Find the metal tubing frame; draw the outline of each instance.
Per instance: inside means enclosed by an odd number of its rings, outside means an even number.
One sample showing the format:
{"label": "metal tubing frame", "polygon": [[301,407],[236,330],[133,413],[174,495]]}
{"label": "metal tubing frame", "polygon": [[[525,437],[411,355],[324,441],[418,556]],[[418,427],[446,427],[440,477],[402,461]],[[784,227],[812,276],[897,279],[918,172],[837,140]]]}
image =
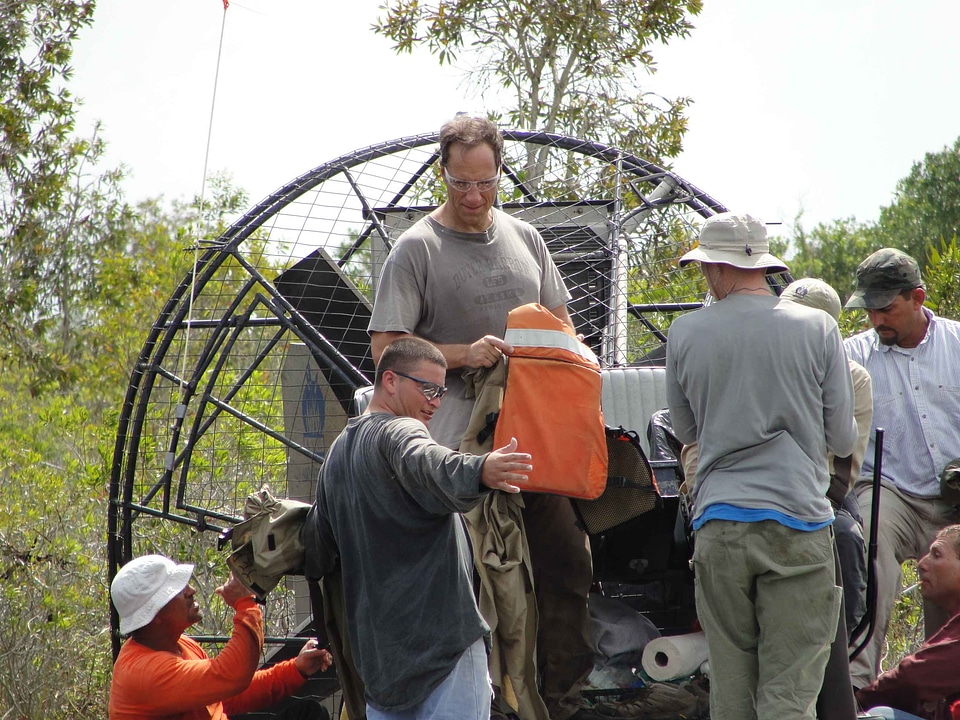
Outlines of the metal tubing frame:
{"label": "metal tubing frame", "polygon": [[[190,380],[163,368],[170,348],[179,331],[194,328],[214,329],[202,353],[205,365],[227,335],[236,335],[240,328],[280,323],[306,343],[314,356],[330,361],[330,369],[349,383],[367,379],[328,343],[321,330],[312,327],[261,275],[257,278],[273,295],[266,304],[278,312],[278,320],[246,317],[245,322],[226,312],[219,321],[189,319],[191,292],[200,293],[228,257],[236,258],[247,271],[255,271],[236,250],[271,218],[309,190],[356,165],[397,152],[436,143],[439,133],[434,132],[392,140],[354,151],[304,173],[264,198],[214,241],[201,243],[202,253],[174,291],[155,321],[133,368],[120,412],[109,485],[108,521],[108,581],[112,581],[119,567],[132,557],[132,521],[140,514],[165,518],[201,529],[213,529],[206,522],[207,512],[200,512],[196,518],[171,516],[168,501],[163,512],[134,501],[131,495],[136,477],[140,437],[146,421],[150,399],[158,378],[168,380],[191,392],[180,403],[196,397],[194,384],[202,374],[195,366]],[[645,161],[611,146],[550,133],[513,130],[503,130],[504,141],[550,146],[595,158],[616,166],[644,208],[668,204],[667,200],[650,202],[637,184],[669,177],[675,192],[670,204],[682,204],[703,217],[727,210],[719,202],[690,183],[651,162]],[[428,162],[422,164],[393,200],[394,205],[426,172],[440,154],[435,151]],[[373,231],[385,235],[374,217],[368,226],[339,262],[341,267]],[[509,164],[503,168],[529,202],[534,196]],[[348,181],[362,203],[367,200],[347,171]],[[111,626],[116,629],[120,620],[111,606]],[[638,306],[626,305],[626,311],[636,316]],[[119,651],[119,637],[114,633],[114,654]]]}

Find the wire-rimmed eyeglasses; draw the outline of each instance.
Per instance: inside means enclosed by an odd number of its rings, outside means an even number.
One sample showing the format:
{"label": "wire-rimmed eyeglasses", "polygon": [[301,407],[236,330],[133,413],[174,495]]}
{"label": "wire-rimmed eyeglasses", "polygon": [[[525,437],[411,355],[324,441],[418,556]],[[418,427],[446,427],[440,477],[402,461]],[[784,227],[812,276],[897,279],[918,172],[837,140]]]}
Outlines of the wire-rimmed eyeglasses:
{"label": "wire-rimmed eyeglasses", "polygon": [[448,390],[447,386],[439,385],[433,382],[424,380],[405,373],[393,370],[395,374],[415,382],[419,384],[421,392],[427,400],[441,399]]}

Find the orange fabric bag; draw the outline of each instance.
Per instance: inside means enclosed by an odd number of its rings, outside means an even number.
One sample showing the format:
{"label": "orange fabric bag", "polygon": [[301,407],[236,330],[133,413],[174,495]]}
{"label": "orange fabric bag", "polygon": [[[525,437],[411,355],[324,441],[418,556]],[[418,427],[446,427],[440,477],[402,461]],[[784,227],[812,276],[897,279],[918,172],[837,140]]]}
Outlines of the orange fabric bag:
{"label": "orange fabric bag", "polygon": [[507,383],[494,437],[494,447],[504,447],[513,436],[517,438],[519,451],[532,454],[533,470],[522,490],[550,493],[592,500],[602,495],[607,483],[608,457],[601,405],[601,376],[599,364],[593,352],[577,339],[572,329],[539,304],[531,303],[514,309],[508,315],[505,339],[515,348],[507,362]]}

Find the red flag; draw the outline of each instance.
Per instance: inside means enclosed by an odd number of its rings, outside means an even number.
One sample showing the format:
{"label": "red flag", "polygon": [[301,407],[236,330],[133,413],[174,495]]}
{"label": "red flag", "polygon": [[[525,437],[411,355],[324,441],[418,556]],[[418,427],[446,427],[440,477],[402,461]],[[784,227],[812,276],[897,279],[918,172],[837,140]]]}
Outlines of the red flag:
{"label": "red flag", "polygon": [[227,10],[229,5],[229,0],[223,0],[223,4],[224,10]]}

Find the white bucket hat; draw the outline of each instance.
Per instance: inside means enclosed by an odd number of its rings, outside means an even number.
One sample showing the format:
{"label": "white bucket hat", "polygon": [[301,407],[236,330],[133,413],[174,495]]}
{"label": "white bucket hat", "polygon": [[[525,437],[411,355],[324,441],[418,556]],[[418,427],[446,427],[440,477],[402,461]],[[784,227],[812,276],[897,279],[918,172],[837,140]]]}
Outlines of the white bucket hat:
{"label": "white bucket hat", "polygon": [[111,584],[111,595],[113,603],[120,616],[120,633],[126,635],[150,623],[161,609],[172,599],[182,592],[191,579],[194,568],[193,564],[177,564],[162,555],[147,555],[132,560],[121,568]]}
{"label": "white bucket hat", "polygon": [[682,268],[692,262],[720,263],[746,269],[761,268],[765,269],[788,270],[787,266],[778,258],[770,254],[765,224],[760,220],[748,214],[740,214],[725,212],[708,218],[701,228],[698,246],[681,257],[679,264]]}
{"label": "white bucket hat", "polygon": [[781,294],[779,298],[824,311],[831,315],[835,320],[839,320],[841,309],[841,300],[834,288],[821,279],[809,278],[803,278],[790,283]]}

